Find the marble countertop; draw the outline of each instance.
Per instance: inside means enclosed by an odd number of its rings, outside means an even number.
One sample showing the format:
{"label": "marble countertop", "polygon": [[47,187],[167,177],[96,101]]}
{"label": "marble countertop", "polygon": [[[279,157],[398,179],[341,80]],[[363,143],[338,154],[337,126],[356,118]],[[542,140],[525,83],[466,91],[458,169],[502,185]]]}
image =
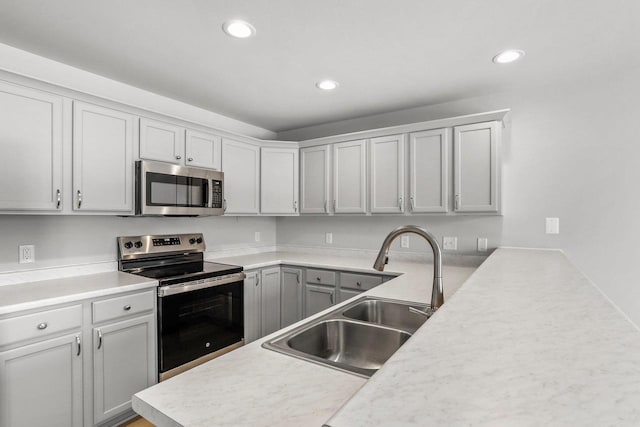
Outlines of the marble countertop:
{"label": "marble countertop", "polygon": [[156,287],[158,281],[117,271],[60,278],[0,286],[0,315],[75,301],[142,289]]}
{"label": "marble countertop", "polygon": [[[133,409],[159,426],[320,426],[326,423],[332,427],[445,425],[449,426],[640,425],[640,334],[565,257],[561,251],[498,249],[472,274],[474,267],[447,266],[444,270],[445,289],[456,289],[456,280],[465,285],[447,299],[443,307],[369,380],[283,355],[260,347],[264,341],[284,332],[280,331],[134,395]],[[404,274],[367,292],[372,295],[425,302],[430,298],[430,268],[424,264],[392,261],[387,270]],[[372,260],[275,252],[222,260],[255,268],[276,263],[308,265],[340,269],[349,265],[369,271]]]}

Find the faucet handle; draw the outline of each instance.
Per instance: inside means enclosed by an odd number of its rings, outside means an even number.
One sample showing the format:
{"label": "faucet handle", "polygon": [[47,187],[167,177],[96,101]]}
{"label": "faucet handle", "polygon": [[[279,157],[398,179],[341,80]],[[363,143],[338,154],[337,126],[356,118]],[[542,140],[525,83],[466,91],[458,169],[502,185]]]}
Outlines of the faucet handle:
{"label": "faucet handle", "polygon": [[388,255],[384,257],[386,258],[385,259],[384,264],[387,265],[389,261],[389,259]]}

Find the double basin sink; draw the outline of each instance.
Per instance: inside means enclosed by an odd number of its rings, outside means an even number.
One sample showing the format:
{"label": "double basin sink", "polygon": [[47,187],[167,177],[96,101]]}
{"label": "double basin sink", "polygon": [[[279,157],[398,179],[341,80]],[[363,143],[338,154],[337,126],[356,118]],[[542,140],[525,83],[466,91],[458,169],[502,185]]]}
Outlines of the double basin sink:
{"label": "double basin sink", "polygon": [[410,311],[410,307],[424,309],[425,305],[401,301],[369,297],[364,297],[310,321],[294,329],[263,344],[265,348],[368,378],[374,374],[411,336],[427,320],[426,316]]}

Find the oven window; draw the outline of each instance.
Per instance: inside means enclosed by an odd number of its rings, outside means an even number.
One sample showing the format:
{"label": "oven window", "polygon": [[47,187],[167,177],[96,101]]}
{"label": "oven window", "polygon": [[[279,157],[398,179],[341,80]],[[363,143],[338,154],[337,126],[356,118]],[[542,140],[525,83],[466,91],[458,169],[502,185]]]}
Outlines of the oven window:
{"label": "oven window", "polygon": [[150,206],[167,206],[190,207],[207,207],[209,187],[209,183],[207,179],[171,175],[149,172],[147,172],[146,177],[147,187],[146,191],[147,197],[146,203]]}
{"label": "oven window", "polygon": [[159,299],[160,353],[160,372],[165,372],[200,357],[238,342],[243,338],[243,281],[205,289],[167,296]]}

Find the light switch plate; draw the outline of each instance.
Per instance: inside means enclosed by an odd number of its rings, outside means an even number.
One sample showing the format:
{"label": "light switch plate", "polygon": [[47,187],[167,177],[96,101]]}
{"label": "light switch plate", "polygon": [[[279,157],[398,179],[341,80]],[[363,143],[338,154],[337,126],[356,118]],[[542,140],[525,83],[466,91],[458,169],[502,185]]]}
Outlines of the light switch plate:
{"label": "light switch plate", "polygon": [[559,234],[559,218],[546,218],[545,221],[545,228],[546,234]]}
{"label": "light switch plate", "polygon": [[35,246],[33,245],[20,245],[19,248],[19,263],[31,263],[35,262]]}
{"label": "light switch plate", "polygon": [[443,237],[443,249],[446,250],[457,250],[457,237]]}
{"label": "light switch plate", "polygon": [[410,244],[410,239],[409,241],[410,236],[404,235],[406,236],[401,236],[401,247],[404,248],[409,248]]}
{"label": "light switch plate", "polygon": [[487,251],[488,245],[488,239],[486,238],[478,238],[477,241],[477,251],[482,252],[483,252]]}
{"label": "light switch plate", "polygon": [[255,242],[260,242],[261,237],[261,233],[258,231],[256,231],[255,234]]}
{"label": "light switch plate", "polygon": [[325,240],[326,244],[332,244],[333,239],[332,235],[333,234],[329,232],[325,234]]}

